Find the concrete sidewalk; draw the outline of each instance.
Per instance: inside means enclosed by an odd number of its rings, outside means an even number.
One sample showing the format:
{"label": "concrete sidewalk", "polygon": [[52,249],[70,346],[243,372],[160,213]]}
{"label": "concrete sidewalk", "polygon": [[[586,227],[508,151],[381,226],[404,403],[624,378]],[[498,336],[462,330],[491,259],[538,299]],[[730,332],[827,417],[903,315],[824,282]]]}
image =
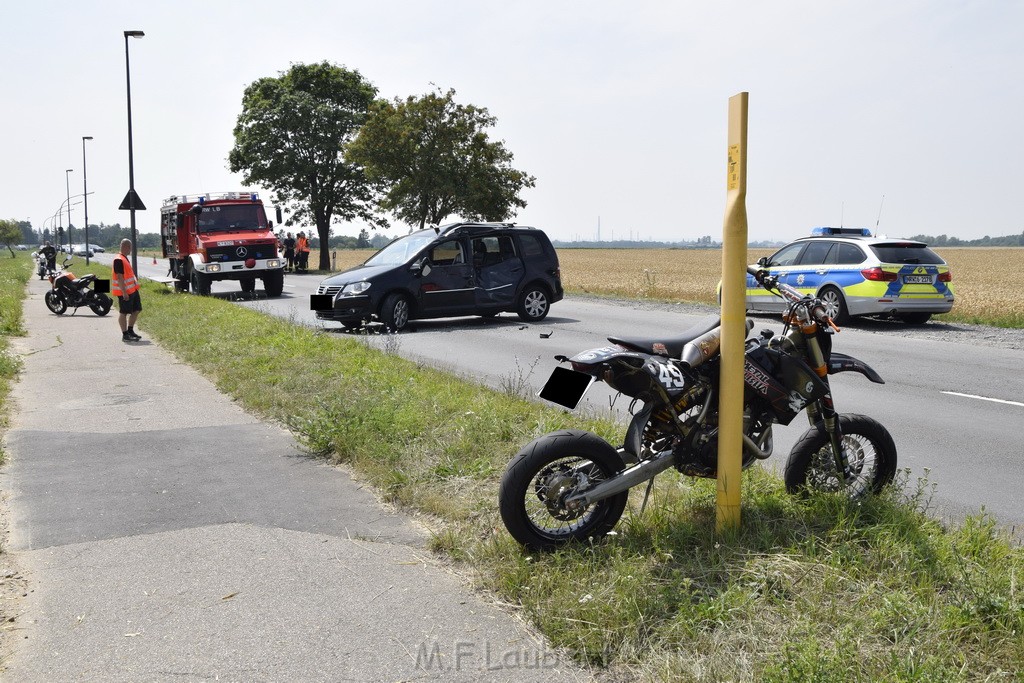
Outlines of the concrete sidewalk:
{"label": "concrete sidewalk", "polygon": [[48,312],[41,298],[49,283],[31,280],[25,306],[26,338],[13,340],[25,369],[14,391],[15,410],[6,440],[9,459],[0,476],[10,527],[7,549],[32,591],[7,607],[20,629],[3,678],[12,681],[559,681],[591,680],[512,616],[473,593],[424,549],[425,534],[404,517],[386,509],[344,471],[302,456],[288,432],[247,415],[203,377],[148,340],[144,311],[136,328],[144,342],[122,343],[114,312],[102,319],[86,309],[59,317]]}

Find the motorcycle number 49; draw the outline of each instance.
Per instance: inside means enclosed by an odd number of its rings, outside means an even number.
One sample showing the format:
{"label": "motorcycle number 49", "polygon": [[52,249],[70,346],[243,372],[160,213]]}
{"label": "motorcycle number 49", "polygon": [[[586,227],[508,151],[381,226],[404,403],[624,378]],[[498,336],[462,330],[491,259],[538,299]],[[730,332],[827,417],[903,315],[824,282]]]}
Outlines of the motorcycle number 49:
{"label": "motorcycle number 49", "polygon": [[667,389],[680,389],[685,387],[685,377],[680,369],[675,365],[669,362],[662,362],[652,361],[651,364],[657,368],[652,368],[661,384]]}

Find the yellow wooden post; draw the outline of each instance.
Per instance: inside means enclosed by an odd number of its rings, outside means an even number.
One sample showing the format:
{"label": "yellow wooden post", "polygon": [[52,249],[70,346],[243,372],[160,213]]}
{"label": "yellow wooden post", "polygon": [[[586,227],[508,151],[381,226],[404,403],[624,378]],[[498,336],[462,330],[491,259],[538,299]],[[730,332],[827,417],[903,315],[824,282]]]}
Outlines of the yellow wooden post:
{"label": "yellow wooden post", "polygon": [[727,197],[723,234],[721,312],[722,321],[718,451],[716,528],[718,532],[735,531],[740,526],[744,352],[744,342],[746,334],[745,311],[747,224],[746,208],[747,124],[748,93],[743,92],[729,98]]}

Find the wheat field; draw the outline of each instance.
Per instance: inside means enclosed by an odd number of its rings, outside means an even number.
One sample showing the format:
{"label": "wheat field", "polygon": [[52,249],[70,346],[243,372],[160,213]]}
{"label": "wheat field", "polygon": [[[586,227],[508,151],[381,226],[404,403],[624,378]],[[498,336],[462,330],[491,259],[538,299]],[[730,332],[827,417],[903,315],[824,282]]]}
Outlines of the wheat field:
{"label": "wheat field", "polygon": [[[567,291],[647,299],[710,303],[716,302],[716,287],[721,275],[721,249],[691,250],[671,249],[629,250],[603,249],[561,249],[559,253],[563,283]],[[952,312],[942,317],[947,319],[1022,327],[1024,323],[1024,293],[1017,283],[1024,270],[1024,248],[1011,247],[989,248],[937,248],[933,250],[949,263],[956,301]],[[772,254],[774,249],[749,249],[747,262],[753,263],[760,257]]]}
{"label": "wheat field", "polygon": [[[655,300],[712,303],[716,302],[716,287],[721,275],[721,249],[558,249],[564,288],[567,292]],[[968,248],[939,248],[933,249],[949,263],[956,300],[953,311],[941,319],[1024,327],[1024,294],[1018,282],[1024,272],[1024,247]],[[335,251],[338,271],[360,264],[372,254],[372,250],[339,250]],[[747,261],[753,264],[759,257],[771,255],[776,249],[749,249]],[[318,253],[314,251],[310,259],[311,268],[317,265]]]}

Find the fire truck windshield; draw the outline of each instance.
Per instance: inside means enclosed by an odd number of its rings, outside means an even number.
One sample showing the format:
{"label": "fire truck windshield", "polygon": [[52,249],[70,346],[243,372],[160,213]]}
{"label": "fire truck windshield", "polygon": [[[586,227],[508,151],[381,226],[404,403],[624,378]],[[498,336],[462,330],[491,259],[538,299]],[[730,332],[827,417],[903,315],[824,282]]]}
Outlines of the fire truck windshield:
{"label": "fire truck windshield", "polygon": [[267,229],[267,222],[265,213],[262,206],[253,204],[244,204],[240,205],[206,205],[196,219],[196,225],[197,231],[202,233],[259,229]]}

